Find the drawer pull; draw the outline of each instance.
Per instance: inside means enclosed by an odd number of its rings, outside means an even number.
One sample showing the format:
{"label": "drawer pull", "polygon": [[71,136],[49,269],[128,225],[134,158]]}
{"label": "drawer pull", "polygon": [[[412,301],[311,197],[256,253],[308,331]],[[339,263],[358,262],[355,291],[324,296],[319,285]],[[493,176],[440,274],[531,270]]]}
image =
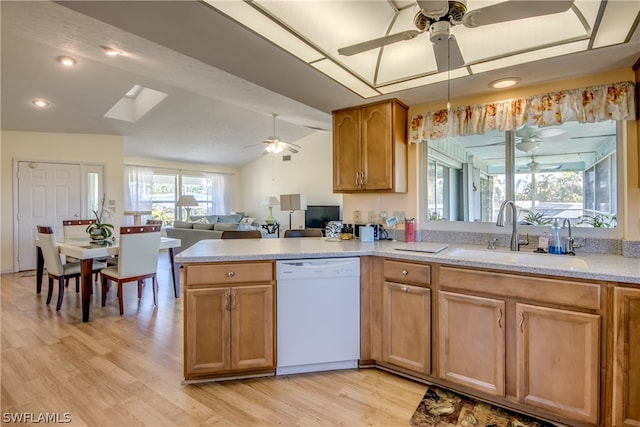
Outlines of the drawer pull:
{"label": "drawer pull", "polygon": [[498,326],[501,330],[502,326],[501,325],[502,315],[502,309],[500,308],[498,308]]}
{"label": "drawer pull", "polygon": [[401,288],[402,292],[403,292],[407,293],[409,289],[407,288],[409,287],[403,287]]}
{"label": "drawer pull", "polygon": [[401,272],[403,276],[407,276],[409,273],[406,269],[405,270],[401,270],[403,271]]}
{"label": "drawer pull", "polygon": [[523,325],[524,327],[524,312],[520,312],[520,320],[519,327],[522,333],[523,331],[524,333]]}
{"label": "drawer pull", "polygon": [[235,272],[231,271],[230,270],[227,274],[227,277],[231,277],[230,278],[235,276]]}

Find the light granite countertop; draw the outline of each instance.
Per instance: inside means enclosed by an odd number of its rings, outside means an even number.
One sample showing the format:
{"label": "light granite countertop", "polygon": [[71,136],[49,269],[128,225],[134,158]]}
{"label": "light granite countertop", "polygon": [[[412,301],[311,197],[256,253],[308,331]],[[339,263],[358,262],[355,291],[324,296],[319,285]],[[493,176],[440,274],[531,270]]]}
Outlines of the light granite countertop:
{"label": "light granite countertop", "polygon": [[397,259],[439,263],[445,265],[476,267],[499,270],[584,279],[600,280],[640,284],[640,259],[614,255],[592,254],[577,254],[576,256],[537,254],[529,250],[514,252],[502,249],[490,250],[477,245],[449,244],[447,248],[437,253],[425,253],[420,250],[429,250],[446,244],[424,242],[409,243],[388,241],[362,242],[358,240],[339,241],[323,238],[303,238],[277,239],[223,239],[203,240],[175,256],[175,262],[182,264],[199,263],[262,260],[275,260],[313,258],[324,258],[373,255]]}

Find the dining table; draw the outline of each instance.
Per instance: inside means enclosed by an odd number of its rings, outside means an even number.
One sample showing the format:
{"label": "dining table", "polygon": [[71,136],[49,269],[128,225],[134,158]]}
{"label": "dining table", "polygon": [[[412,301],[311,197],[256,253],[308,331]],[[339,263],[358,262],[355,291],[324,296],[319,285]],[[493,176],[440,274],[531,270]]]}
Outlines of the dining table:
{"label": "dining table", "polygon": [[[112,257],[118,254],[119,244],[119,235],[103,240],[92,240],[88,235],[84,237],[58,237],[57,247],[60,253],[81,260],[81,276],[82,318],[83,322],[89,322],[90,301],[93,290],[92,268],[94,259],[99,259]],[[180,239],[161,237],[160,249],[168,249],[175,297],[178,298],[180,294],[180,287],[179,270],[174,261],[174,250],[182,245]],[[44,257],[37,237],[35,240],[37,261],[36,266],[36,281],[37,293],[41,293],[44,270]]]}

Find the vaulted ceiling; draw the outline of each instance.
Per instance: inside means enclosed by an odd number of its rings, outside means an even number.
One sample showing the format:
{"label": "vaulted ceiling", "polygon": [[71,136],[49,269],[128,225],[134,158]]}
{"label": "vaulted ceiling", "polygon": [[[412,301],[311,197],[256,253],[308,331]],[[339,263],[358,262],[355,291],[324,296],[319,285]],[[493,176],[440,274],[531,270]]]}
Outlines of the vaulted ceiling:
{"label": "vaulted ceiling", "polygon": [[[288,52],[204,2],[192,1],[84,1],[54,2],[2,1],[2,129],[10,130],[110,134],[125,135],[125,155],[234,166],[243,165],[261,156],[264,147],[259,143],[273,133],[272,113],[278,113],[276,132],[283,141],[294,142],[312,133],[330,131],[332,110],[394,97],[410,105],[447,98],[447,86],[443,81],[401,91],[364,98]],[[517,76],[525,86],[632,66],[637,59],[640,45],[637,2],[608,1],[626,4],[630,15],[635,16],[624,43],[470,75],[452,80],[451,97],[489,92],[488,83],[500,77]],[[104,116],[135,84],[167,94],[158,104],[136,121],[118,120]],[[56,60],[60,55],[76,58],[76,67],[64,68]],[[46,109],[36,110],[30,102],[36,98],[44,98],[51,103]],[[353,22],[353,30],[372,34],[365,21]],[[121,51],[122,55],[106,56],[102,45]],[[401,11],[412,2],[385,2]],[[337,9],[355,2],[332,2]],[[429,36],[412,42],[429,44]],[[354,3],[375,5],[380,1]],[[343,28],[349,22],[335,21]],[[482,28],[475,28],[473,33],[482,34]],[[335,32],[328,22],[327,33]]]}

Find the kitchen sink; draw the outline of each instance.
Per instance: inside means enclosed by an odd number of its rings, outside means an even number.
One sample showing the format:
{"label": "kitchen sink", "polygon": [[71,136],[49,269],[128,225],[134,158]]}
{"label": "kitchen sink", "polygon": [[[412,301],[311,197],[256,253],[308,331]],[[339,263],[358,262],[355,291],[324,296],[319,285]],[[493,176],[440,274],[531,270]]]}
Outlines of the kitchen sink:
{"label": "kitchen sink", "polygon": [[588,262],[583,259],[569,256],[516,252],[506,252],[491,250],[470,249],[462,248],[455,248],[448,253],[449,256],[457,258],[479,261],[516,264],[531,266],[567,268],[572,269],[576,268],[581,269],[589,268]]}

